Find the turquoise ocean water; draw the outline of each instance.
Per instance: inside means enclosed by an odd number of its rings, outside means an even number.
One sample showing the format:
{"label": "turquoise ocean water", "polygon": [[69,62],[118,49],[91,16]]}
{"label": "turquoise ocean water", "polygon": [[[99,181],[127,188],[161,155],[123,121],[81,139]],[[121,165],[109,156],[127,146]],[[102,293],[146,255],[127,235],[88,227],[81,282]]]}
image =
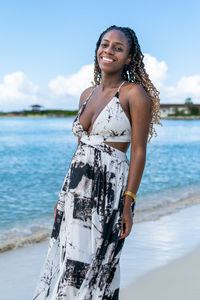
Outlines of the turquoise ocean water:
{"label": "turquoise ocean water", "polygon": [[[70,162],[77,146],[77,139],[71,131],[73,117],[67,118],[12,118],[0,117],[0,124],[0,240],[0,252],[24,245],[29,242],[38,242],[49,236],[53,223],[53,211]],[[153,138],[147,146],[147,154],[146,165],[138,192],[134,223],[157,219],[163,215],[171,213],[190,205],[200,202],[200,120],[162,120],[163,126],[155,125],[158,136]],[[126,156],[130,159],[130,146]]]}

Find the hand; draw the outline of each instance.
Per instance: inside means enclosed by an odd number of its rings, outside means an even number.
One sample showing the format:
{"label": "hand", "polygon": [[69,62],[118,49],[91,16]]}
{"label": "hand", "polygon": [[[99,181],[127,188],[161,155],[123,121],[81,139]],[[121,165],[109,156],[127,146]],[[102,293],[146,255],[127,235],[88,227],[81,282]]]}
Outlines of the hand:
{"label": "hand", "polygon": [[122,239],[128,236],[131,231],[133,223],[131,207],[130,205],[124,205],[123,211],[122,224],[121,228],[120,237],[119,239]]}
{"label": "hand", "polygon": [[57,203],[54,208],[54,220],[56,218],[56,214],[57,208],[58,203]]}

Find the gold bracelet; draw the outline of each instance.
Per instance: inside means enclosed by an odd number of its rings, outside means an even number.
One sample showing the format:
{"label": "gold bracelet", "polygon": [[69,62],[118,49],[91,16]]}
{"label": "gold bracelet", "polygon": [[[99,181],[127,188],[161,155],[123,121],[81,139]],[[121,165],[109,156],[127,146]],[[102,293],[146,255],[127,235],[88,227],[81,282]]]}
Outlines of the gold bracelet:
{"label": "gold bracelet", "polygon": [[134,202],[136,201],[136,194],[133,193],[133,192],[126,190],[124,194],[124,195],[128,195],[132,197],[133,200],[131,201]]}

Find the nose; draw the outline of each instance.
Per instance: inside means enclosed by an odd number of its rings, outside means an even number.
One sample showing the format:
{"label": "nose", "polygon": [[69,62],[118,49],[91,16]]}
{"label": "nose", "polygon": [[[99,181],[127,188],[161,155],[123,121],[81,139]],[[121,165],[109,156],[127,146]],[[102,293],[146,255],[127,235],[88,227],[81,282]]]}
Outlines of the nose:
{"label": "nose", "polygon": [[105,53],[112,54],[114,53],[112,45],[109,45],[104,51]]}

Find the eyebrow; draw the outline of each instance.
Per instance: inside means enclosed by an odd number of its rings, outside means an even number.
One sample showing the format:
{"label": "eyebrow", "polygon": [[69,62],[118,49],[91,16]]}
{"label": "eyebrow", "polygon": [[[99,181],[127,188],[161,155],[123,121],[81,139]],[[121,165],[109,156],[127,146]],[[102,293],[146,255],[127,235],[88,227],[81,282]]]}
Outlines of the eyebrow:
{"label": "eyebrow", "polygon": [[[114,43],[119,44],[123,46],[124,46],[124,44],[120,42],[116,42]],[[102,39],[102,41],[106,41],[108,42],[110,41],[106,39]]]}

